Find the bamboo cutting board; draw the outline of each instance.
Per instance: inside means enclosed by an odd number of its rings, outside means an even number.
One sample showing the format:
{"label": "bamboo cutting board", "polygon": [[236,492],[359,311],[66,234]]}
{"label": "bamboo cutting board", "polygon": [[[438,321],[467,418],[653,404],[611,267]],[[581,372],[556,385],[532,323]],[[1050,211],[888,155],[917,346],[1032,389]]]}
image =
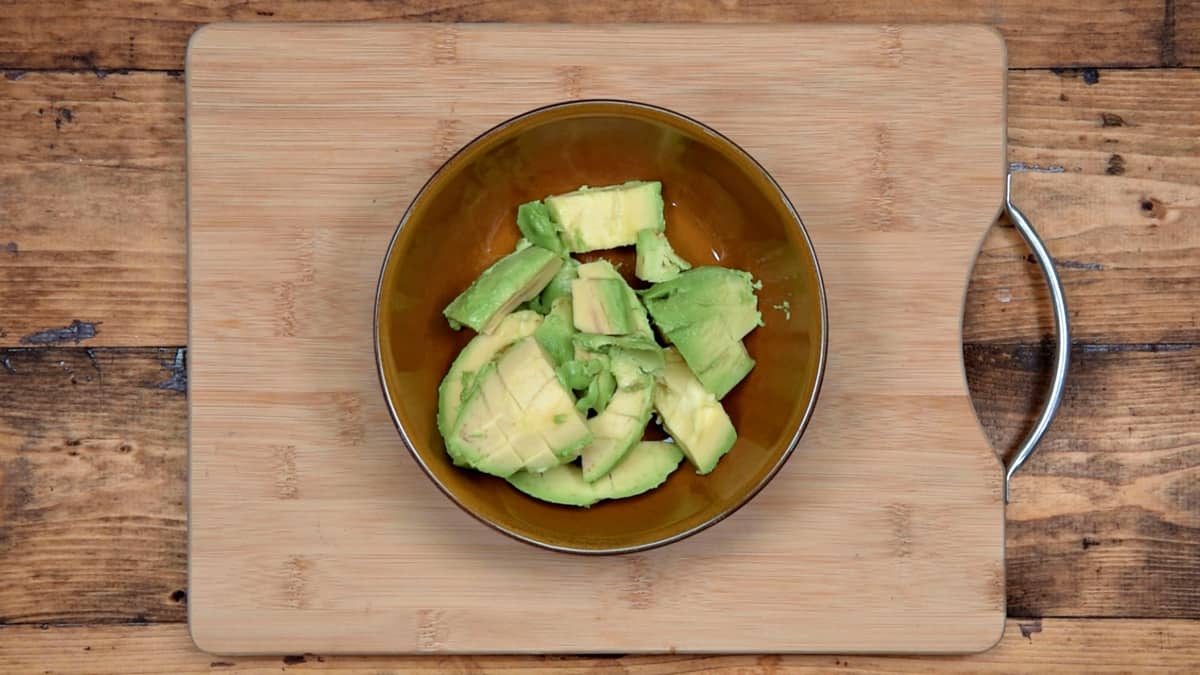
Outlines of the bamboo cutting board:
{"label": "bamboo cutting board", "polygon": [[[1005,610],[1002,472],[973,414],[963,375],[960,335],[965,286],[978,245],[1001,205],[1005,163],[1004,46],[995,32],[974,26],[796,26],[240,25],[209,26],[193,37],[188,56],[191,472],[189,624],[200,648],[220,653],[379,652],[964,652],[988,649],[1001,635]],[[740,143],[775,175],[806,221],[826,276],[830,330],[828,372],[812,425],[790,462],[766,490],[735,516],[688,540],[643,554],[599,558],[550,553],[506,538],[463,514],[432,486],[404,449],[385,408],[373,364],[372,309],[379,265],[398,218],[430,173],[472,137],[507,117],[553,101],[614,96],[657,104],[696,117]]]}

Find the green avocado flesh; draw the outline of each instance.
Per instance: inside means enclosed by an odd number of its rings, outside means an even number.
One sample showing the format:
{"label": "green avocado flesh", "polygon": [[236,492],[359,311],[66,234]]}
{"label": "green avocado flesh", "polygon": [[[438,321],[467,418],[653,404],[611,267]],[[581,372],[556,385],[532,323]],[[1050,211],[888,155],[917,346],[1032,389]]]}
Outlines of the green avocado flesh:
{"label": "green avocado flesh", "polygon": [[[494,263],[442,311],[452,328],[469,327],[477,332],[452,362],[438,389],[437,425],[454,465],[502,478],[527,496],[555,504],[580,507],[641,494],[662,485],[686,457],[698,474],[709,474],[736,443],[737,433],[720,400],[746,378],[756,364],[742,339],[762,323],[754,281],[748,272],[715,266],[693,267],[675,252],[666,236],[661,183],[654,181],[631,181],[624,184],[578,190],[518,205],[515,221],[521,236],[515,250]],[[636,246],[635,284],[653,284],[637,292],[616,267],[601,257],[581,264],[571,253]],[[642,440],[653,417],[670,437],[666,443]]]}
{"label": "green avocado flesh", "polygon": [[680,272],[691,268],[690,264],[675,253],[663,232],[647,229],[638,232],[636,238],[636,276],[644,281],[653,283],[669,281],[679,276]]}
{"label": "green avocado flesh", "polygon": [[550,251],[537,246],[531,246],[516,251],[501,259],[487,269],[461,294],[442,311],[453,327],[455,323],[468,326],[479,332],[492,333],[503,318],[519,305],[539,294],[551,280],[562,265],[562,259]]}
{"label": "green avocado flesh", "polygon": [[720,400],[749,373],[755,364],[742,343],[742,338],[762,323],[752,278],[748,273],[726,268],[707,266],[683,272],[672,280],[656,284],[642,293],[642,299],[650,315],[666,340],[672,343],[706,389]]}
{"label": "green avocado flesh", "polygon": [[591,482],[584,479],[583,469],[573,464],[559,465],[540,474],[523,471],[514,474],[508,478],[509,483],[526,494],[542,501],[564,505],[586,507],[606,499],[620,499],[635,496],[659,487],[678,466],[684,455],[673,443],[657,442],[641,442],[634,445],[619,463],[600,480]]}
{"label": "green avocado flesh", "polygon": [[667,349],[666,366],[657,380],[654,392],[654,406],[661,417],[665,428],[700,474],[710,473],[716,466],[721,457],[732,448],[736,439],[736,432],[730,419],[717,399],[699,381],[674,349]]}
{"label": "green avocado flesh", "polygon": [[660,182],[631,181],[621,185],[598,188],[583,187],[574,192],[548,197],[544,201],[550,215],[562,230],[567,247],[571,252],[582,252],[620,247],[635,244],[638,231],[645,229],[660,231],[665,227]]}

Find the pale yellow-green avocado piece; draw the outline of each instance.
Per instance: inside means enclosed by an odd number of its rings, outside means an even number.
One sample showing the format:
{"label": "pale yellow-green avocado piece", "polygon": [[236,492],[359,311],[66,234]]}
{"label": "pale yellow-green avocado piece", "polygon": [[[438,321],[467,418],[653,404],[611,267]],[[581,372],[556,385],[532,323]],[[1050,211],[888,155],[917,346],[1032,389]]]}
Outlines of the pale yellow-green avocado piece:
{"label": "pale yellow-green avocado piece", "polygon": [[590,263],[579,265],[577,269],[578,279],[612,280],[619,281],[626,297],[630,327],[628,332],[635,335],[639,335],[652,338],[653,334],[646,310],[634,291],[630,288],[621,275],[607,260],[600,259]]}
{"label": "pale yellow-green avocado piece", "polygon": [[702,385],[675,349],[665,350],[665,368],[658,374],[654,391],[654,406],[662,420],[664,427],[700,474],[707,474],[713,470],[722,456],[732,448],[736,440],[736,432],[730,419],[715,396]]}
{"label": "pale yellow-green avocado piece", "polygon": [[581,332],[608,335],[625,335],[633,329],[633,323],[623,280],[611,279],[579,278],[571,281],[572,297],[572,318],[575,329]]}
{"label": "pale yellow-green avocado piece", "polygon": [[593,441],[583,448],[581,455],[583,475],[588,482],[594,482],[604,477],[630,450],[642,437],[651,413],[653,396],[652,379],[648,375],[644,384],[640,389],[617,390],[603,412],[587,422],[593,436]]}
{"label": "pale yellow-green avocado piece", "polygon": [[463,395],[477,371],[495,358],[497,354],[518,340],[533,334],[543,321],[541,314],[528,310],[522,310],[508,315],[498,324],[496,329],[491,335],[483,334],[476,335],[463,349],[455,359],[439,387],[438,414],[438,427],[443,436],[449,435],[462,405]]}
{"label": "pale yellow-green avocado piece", "polygon": [[533,336],[521,339],[501,354],[498,360],[483,367],[476,376],[470,393],[447,440],[448,449],[456,461],[486,473],[506,477],[520,470],[538,473],[575,458],[581,448],[593,439],[582,415],[575,409],[573,396],[556,378],[548,356]]}
{"label": "pale yellow-green avocado piece", "polygon": [[571,251],[578,252],[615,248],[635,244],[638,231],[646,229],[661,231],[665,226],[660,181],[632,181],[624,184],[597,188],[581,188],[574,192],[548,197],[544,201],[550,214],[563,231],[563,239]]}

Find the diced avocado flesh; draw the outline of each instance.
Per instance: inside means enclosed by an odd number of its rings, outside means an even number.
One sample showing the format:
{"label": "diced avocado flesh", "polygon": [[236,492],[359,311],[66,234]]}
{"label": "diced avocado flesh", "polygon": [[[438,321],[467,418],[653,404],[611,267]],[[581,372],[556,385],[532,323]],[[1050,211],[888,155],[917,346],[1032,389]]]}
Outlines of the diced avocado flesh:
{"label": "diced avocado flesh", "polygon": [[666,366],[657,378],[654,393],[654,406],[661,418],[665,428],[700,474],[707,474],[713,470],[722,456],[732,448],[736,440],[736,432],[731,421],[718,400],[699,381],[676,350],[668,349],[665,356]]}
{"label": "diced avocado flesh", "polygon": [[660,486],[678,466],[684,456],[675,444],[660,442],[640,442],[635,444],[617,465],[597,482],[590,483],[584,479],[582,469],[572,463],[554,467],[539,475],[522,470],[510,476],[507,480],[519,490],[532,497],[551,503],[573,506],[586,507],[605,499],[619,499],[635,496]]}
{"label": "diced avocado flesh", "polygon": [[683,272],[673,280],[656,284],[641,292],[642,302],[657,326],[665,335],[714,315],[723,316],[731,339],[740,339],[763,323],[758,309],[754,283],[749,273],[733,269],[711,266],[704,266]]}
{"label": "diced avocado flesh", "polygon": [[618,389],[603,412],[587,422],[594,440],[583,448],[581,455],[584,480],[594,482],[605,476],[642,437],[651,413],[653,402],[653,379],[649,376],[642,376],[640,381],[625,389]]}
{"label": "diced avocado flesh", "polygon": [[[518,341],[501,355],[497,361],[481,369],[451,433],[445,440],[452,456],[483,472],[505,477],[521,469],[540,472],[573,458],[592,438],[585,419],[575,410],[573,396],[556,378],[548,356],[532,336]],[[518,461],[514,469],[514,455]]]}
{"label": "diced avocado flesh", "polygon": [[443,313],[453,326],[457,324],[466,325],[481,333],[492,333],[507,314],[522,303],[532,298],[542,291],[562,265],[562,259],[552,252],[537,246],[529,246],[516,251],[504,257],[485,270],[472,284],[444,309]]}
{"label": "diced avocado flesh", "polygon": [[572,258],[567,258],[537,299],[537,303],[543,312],[548,312],[552,307],[555,300],[565,297],[569,299],[571,292],[571,281],[578,277],[578,269],[580,264]]}
{"label": "diced avocado flesh", "polygon": [[668,341],[672,343],[705,388],[720,400],[742,380],[756,364],[740,340],[761,323],[754,286],[749,273],[718,267],[702,267],[682,273],[674,280],[657,284],[643,292],[643,299],[655,323]]}
{"label": "diced avocado flesh", "polygon": [[550,214],[545,204],[539,201],[534,201],[519,205],[516,220],[518,227],[524,238],[533,244],[559,254],[566,253],[566,248],[561,239],[559,229]]}
{"label": "diced avocado flesh", "polygon": [[580,278],[572,281],[573,324],[576,329],[580,332],[610,335],[623,335],[631,332],[633,325],[628,299],[624,291],[625,285],[623,281],[611,279]]}
{"label": "diced avocado flesh", "polygon": [[477,371],[494,359],[497,354],[515,342],[540,330],[543,322],[541,315],[531,311],[519,311],[506,316],[491,335],[480,334],[471,339],[455,359],[439,387],[438,414],[438,427],[443,436],[449,435],[460,410],[467,391]]}
{"label": "diced avocado flesh", "polygon": [[556,368],[571,360],[574,355],[574,345],[572,337],[575,333],[573,322],[572,300],[570,296],[564,296],[555,299],[541,324],[536,329],[533,333],[539,343],[551,357]]}
{"label": "diced avocado flesh", "polygon": [[641,335],[653,340],[653,332],[650,325],[646,310],[636,292],[628,286],[621,274],[607,260],[598,260],[593,262],[579,265],[577,272],[580,279],[610,279],[620,282],[625,293],[629,310],[629,319],[632,325],[629,332],[635,335]]}
{"label": "diced avocado flesh", "polygon": [[579,252],[613,248],[635,244],[638,231],[646,229],[661,231],[665,225],[660,181],[631,181],[624,184],[597,188],[584,187],[574,192],[548,197],[544,201],[550,215],[563,232],[563,239],[570,251]]}
{"label": "diced avocado flesh", "polygon": [[679,276],[680,272],[691,268],[690,264],[675,253],[663,232],[648,229],[637,232],[636,242],[636,276],[644,281],[655,283],[668,281]]}

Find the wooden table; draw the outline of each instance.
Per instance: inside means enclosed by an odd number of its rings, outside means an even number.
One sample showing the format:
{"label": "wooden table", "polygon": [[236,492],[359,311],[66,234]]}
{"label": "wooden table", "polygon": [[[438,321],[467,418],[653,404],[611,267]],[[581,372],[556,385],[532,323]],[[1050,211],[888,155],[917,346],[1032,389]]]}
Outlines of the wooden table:
{"label": "wooden table", "polygon": [[[1200,161],[1200,0],[1098,0],[1073,11],[1032,0],[993,3],[938,0],[919,5],[883,0],[862,3],[711,0],[664,3],[611,0],[565,5],[518,0],[477,2],[348,0],[335,7],[304,0],[78,1],[0,1],[0,480],[0,670],[83,672],[342,670],[627,670],[640,673],[692,672],[699,669],[912,671],[965,670],[993,671],[1187,669],[1200,663]],[[1042,447],[1017,477],[1008,519],[1008,629],[1000,646],[985,654],[965,658],[782,657],[768,656],[573,658],[338,658],[309,655],[251,659],[211,657],[192,648],[186,629],[186,309],[184,226],[183,50],[190,33],[203,22],[233,20],[973,21],[999,26],[1009,46],[1009,143],[1019,203],[1048,240],[1068,292],[1075,335],[1072,376],[1062,411]],[[979,415],[998,453],[1011,449],[1030,423],[1048,379],[1051,322],[1043,283],[1013,228],[1002,220],[988,232],[968,293],[964,330],[966,370]]]}

